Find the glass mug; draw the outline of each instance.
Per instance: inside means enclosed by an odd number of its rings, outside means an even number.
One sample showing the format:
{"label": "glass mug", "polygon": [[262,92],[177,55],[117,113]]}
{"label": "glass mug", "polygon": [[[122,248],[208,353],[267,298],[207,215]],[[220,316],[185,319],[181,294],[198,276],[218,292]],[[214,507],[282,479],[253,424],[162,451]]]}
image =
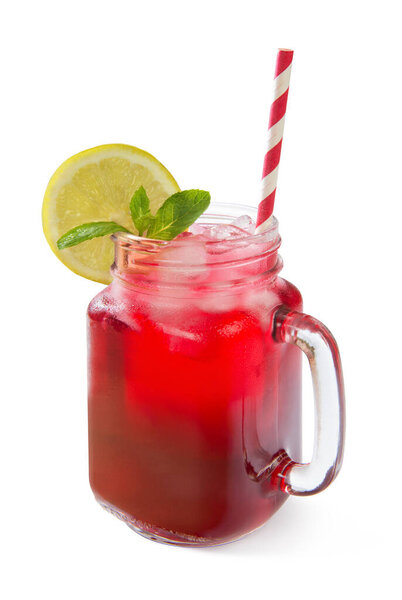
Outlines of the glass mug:
{"label": "glass mug", "polygon": [[[266,232],[244,238],[202,243],[181,239],[168,242],[151,240],[124,233],[114,234],[115,261],[112,267],[113,282],[89,304],[89,456],[90,484],[98,502],[139,533],[153,540],[182,545],[209,546],[234,540],[262,526],[290,495],[310,495],[324,490],[336,476],[341,466],[344,434],[344,394],[340,359],[335,339],[319,321],[302,313],[302,298],[296,287],[278,276],[283,263],[278,253],[280,242],[276,218]],[[313,458],[309,464],[301,464],[301,349],[307,355],[311,368],[315,399],[315,436]],[[199,221],[228,224],[241,213],[256,217],[254,208],[215,203]]]}

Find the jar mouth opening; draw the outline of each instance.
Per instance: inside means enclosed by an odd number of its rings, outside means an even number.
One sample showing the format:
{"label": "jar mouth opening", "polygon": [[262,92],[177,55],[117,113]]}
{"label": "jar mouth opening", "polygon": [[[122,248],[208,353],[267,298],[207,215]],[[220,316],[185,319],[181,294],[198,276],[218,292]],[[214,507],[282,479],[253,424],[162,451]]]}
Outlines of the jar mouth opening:
{"label": "jar mouth opening", "polygon": [[[154,288],[167,286],[177,288],[184,285],[195,289],[201,286],[232,286],[237,288],[255,276],[268,278],[275,275],[281,269],[281,262],[277,253],[281,240],[278,231],[278,221],[272,217],[265,232],[257,234],[247,234],[227,239],[205,240],[201,236],[187,237],[178,240],[174,239],[170,241],[150,239],[123,232],[114,233],[112,238],[115,243],[115,261],[111,268],[113,277],[123,280],[128,284]],[[247,215],[256,221],[257,213],[255,208],[243,205],[213,203],[205,213],[197,220],[197,224],[232,224],[237,217]]]}
{"label": "jar mouth opening", "polygon": [[[272,215],[265,231],[257,234],[251,233],[240,238],[210,240],[201,242],[208,248],[212,249],[220,245],[225,245],[229,251],[239,246],[246,246],[249,244],[256,244],[257,246],[261,244],[268,245],[272,251],[278,248],[280,244],[280,239],[278,231],[278,220]],[[207,211],[195,222],[200,225],[207,224],[217,225],[220,224],[231,224],[236,216],[249,215],[255,222],[257,217],[257,208],[242,204],[218,203],[212,203]],[[160,249],[168,247],[173,247],[182,248],[192,243],[190,239],[174,239],[169,241],[138,236],[134,234],[126,232],[117,232],[111,235],[111,239],[118,244],[122,244],[128,249],[132,248],[138,250],[156,252]],[[233,215],[234,212],[239,214]],[[265,246],[265,253],[267,249]]]}

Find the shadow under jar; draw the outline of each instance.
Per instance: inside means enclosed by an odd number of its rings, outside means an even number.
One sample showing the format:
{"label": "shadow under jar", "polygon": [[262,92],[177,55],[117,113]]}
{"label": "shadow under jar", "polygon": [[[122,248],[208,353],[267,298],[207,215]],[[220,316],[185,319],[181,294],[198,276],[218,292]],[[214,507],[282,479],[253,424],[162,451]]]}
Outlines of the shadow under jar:
{"label": "shadow under jar", "polygon": [[[220,241],[204,242],[190,238],[163,242],[121,233],[114,235],[115,262],[112,268],[113,282],[89,304],[89,458],[91,487],[99,503],[146,537],[170,543],[201,546],[219,544],[236,539],[264,524],[291,494],[311,494],[323,490],[338,473],[342,457],[344,424],[343,387],[339,355],[334,338],[319,321],[302,314],[302,298],[296,287],[278,276],[283,263],[278,253],[280,241],[276,219],[272,219],[271,227],[262,234]],[[307,354],[312,371],[316,408],[315,442],[312,463],[301,465],[301,355],[299,347]],[[198,222],[228,223],[241,214],[255,215],[255,208],[215,203]]]}

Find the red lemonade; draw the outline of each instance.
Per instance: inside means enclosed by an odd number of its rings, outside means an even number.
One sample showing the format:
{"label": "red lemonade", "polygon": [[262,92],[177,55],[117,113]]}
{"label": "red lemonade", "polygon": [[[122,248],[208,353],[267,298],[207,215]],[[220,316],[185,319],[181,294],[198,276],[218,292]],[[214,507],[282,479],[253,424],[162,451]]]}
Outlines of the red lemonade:
{"label": "red lemonade", "polygon": [[99,502],[144,535],[164,541],[202,545],[220,543],[234,539],[262,525],[285,501],[287,494],[281,490],[280,472],[289,461],[300,459],[301,429],[301,353],[294,345],[276,343],[272,334],[277,309],[301,310],[301,295],[295,287],[278,276],[282,261],[277,253],[280,241],[275,220],[269,232],[250,236],[250,223],[244,218],[233,225],[216,225],[222,218],[216,217],[215,225],[194,227],[171,243],[157,242],[123,234],[115,235],[116,253],[113,282],[92,301],[88,310],[89,334],[89,447],[91,488]]}

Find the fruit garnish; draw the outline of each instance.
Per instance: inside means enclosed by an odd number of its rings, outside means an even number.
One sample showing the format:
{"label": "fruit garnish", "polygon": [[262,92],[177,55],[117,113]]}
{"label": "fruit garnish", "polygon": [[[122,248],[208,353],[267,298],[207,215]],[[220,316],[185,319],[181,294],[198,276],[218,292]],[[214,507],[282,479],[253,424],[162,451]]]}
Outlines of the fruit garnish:
{"label": "fruit garnish", "polygon": [[[135,232],[128,207],[134,194],[142,185],[148,194],[150,211],[155,214],[166,199],[180,190],[172,175],[158,160],[148,153],[136,147],[120,144],[111,144],[96,147],[82,152],[70,158],[59,167],[50,180],[45,194],[42,213],[44,233],[48,242],[56,256],[70,269],[83,277],[106,284],[111,281],[109,270],[113,261],[114,249],[108,234],[112,232],[113,224],[125,230]],[[92,229],[92,234],[82,245],[81,240],[61,250],[57,247],[57,242],[73,229],[96,222],[98,227],[105,226],[112,228],[99,237],[100,229]]]}

